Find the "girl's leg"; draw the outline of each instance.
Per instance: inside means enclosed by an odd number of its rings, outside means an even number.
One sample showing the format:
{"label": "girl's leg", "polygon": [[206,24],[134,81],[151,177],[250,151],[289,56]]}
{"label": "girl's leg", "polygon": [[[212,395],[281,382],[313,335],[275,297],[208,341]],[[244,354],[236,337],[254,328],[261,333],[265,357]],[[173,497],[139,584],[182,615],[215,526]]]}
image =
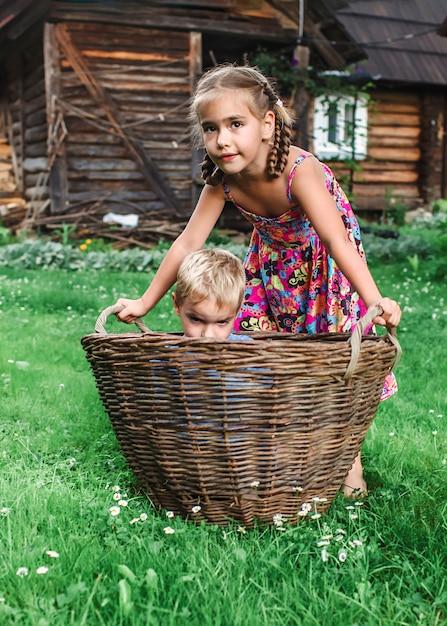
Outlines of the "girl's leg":
{"label": "girl's leg", "polygon": [[363,476],[363,469],[361,459],[361,453],[359,452],[355,460],[344,481],[343,488],[343,492],[345,496],[353,498],[361,497],[367,494],[367,486]]}

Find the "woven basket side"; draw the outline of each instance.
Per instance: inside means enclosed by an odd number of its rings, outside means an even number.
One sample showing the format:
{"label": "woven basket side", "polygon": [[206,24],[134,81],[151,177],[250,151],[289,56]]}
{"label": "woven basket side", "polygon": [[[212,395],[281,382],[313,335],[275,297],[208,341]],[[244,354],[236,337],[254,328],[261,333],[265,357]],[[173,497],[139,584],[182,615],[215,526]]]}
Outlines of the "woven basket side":
{"label": "woven basket side", "polygon": [[193,344],[175,337],[169,342],[150,335],[100,336],[92,335],[83,338],[83,345],[94,374],[99,393],[125,456],[140,483],[156,506],[190,518],[193,505],[201,504],[201,512],[195,518],[222,525],[233,519],[249,527],[256,522],[271,524],[274,515],[280,513],[294,522],[303,503],[315,497],[326,498],[322,511],[330,505],[362,444],[379,402],[384,380],[392,366],[396,349],[385,340],[378,337],[364,342],[355,374],[349,382],[342,380],[350,359],[350,348],[345,341],[326,339],[305,341],[261,340],[248,346],[238,342]]}

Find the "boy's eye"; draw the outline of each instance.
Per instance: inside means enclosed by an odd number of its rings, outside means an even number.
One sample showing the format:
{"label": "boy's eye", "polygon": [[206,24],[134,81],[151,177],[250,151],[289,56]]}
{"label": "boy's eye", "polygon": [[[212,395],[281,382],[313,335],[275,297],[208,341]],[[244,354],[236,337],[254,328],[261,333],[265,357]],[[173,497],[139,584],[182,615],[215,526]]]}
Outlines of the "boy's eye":
{"label": "boy's eye", "polygon": [[210,133],[214,131],[215,129],[215,127],[213,126],[205,126],[207,127],[203,127],[203,132],[206,133]]}
{"label": "boy's eye", "polygon": [[232,125],[234,128],[238,128],[242,126],[242,122],[240,121],[234,121],[233,120]]}

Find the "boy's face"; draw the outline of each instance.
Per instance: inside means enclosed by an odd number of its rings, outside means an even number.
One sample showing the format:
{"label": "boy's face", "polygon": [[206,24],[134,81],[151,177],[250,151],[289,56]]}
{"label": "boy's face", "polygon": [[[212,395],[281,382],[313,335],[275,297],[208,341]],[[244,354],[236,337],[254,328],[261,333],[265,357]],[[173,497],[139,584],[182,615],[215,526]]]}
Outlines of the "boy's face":
{"label": "boy's face", "polygon": [[231,306],[225,305],[219,308],[214,300],[208,298],[199,302],[193,302],[187,297],[180,305],[177,301],[175,292],[173,293],[174,309],[176,313],[180,318],[185,336],[190,337],[203,337],[225,339],[229,336],[232,330],[237,313]]}

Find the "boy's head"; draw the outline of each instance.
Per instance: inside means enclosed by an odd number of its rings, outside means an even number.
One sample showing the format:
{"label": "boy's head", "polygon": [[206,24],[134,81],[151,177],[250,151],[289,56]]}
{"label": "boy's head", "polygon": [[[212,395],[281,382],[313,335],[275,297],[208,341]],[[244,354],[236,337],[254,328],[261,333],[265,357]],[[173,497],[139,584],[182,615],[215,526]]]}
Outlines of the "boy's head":
{"label": "boy's head", "polygon": [[234,254],[222,249],[201,249],[186,256],[180,266],[177,277],[176,289],[173,294],[174,309],[181,319],[183,330],[186,336],[193,337],[213,337],[223,339],[227,338],[232,330],[233,324],[241,305],[245,288],[245,271],[242,263]]}

